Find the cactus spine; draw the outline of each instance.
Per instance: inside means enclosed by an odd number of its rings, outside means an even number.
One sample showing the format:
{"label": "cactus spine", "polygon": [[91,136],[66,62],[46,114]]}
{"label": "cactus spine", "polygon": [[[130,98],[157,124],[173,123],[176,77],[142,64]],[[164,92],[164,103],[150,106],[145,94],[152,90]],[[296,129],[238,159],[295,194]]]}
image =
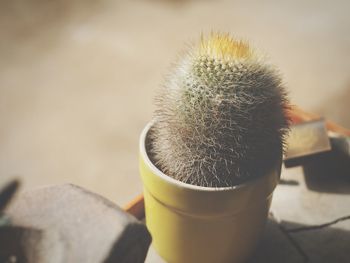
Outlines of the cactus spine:
{"label": "cactus spine", "polygon": [[212,187],[222,187],[233,186],[264,174],[276,164],[280,158],[284,140],[288,127],[288,120],[285,113],[288,101],[279,74],[274,68],[263,62],[257,53],[245,42],[236,40],[227,35],[214,33],[206,37],[202,37],[200,43],[193,46],[177,63],[163,85],[156,98],[155,122],[150,134],[150,156],[155,165],[166,174],[180,181],[194,185]]}

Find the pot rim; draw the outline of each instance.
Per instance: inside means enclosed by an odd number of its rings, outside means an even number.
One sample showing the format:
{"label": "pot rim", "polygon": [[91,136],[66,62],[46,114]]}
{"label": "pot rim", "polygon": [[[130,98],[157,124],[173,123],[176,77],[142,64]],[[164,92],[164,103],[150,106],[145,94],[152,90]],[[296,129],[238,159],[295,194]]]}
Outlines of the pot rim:
{"label": "pot rim", "polygon": [[248,187],[256,183],[269,175],[271,172],[266,173],[264,176],[252,179],[248,181],[238,185],[226,187],[209,187],[194,185],[182,182],[171,177],[162,172],[159,168],[156,167],[150,159],[147,152],[146,147],[146,138],[150,129],[156,121],[154,119],[147,123],[147,124],[142,131],[140,137],[139,145],[141,156],[146,165],[150,168],[154,175],[158,176],[160,178],[164,181],[176,187],[184,189],[188,189],[207,192],[220,192],[239,189]]}

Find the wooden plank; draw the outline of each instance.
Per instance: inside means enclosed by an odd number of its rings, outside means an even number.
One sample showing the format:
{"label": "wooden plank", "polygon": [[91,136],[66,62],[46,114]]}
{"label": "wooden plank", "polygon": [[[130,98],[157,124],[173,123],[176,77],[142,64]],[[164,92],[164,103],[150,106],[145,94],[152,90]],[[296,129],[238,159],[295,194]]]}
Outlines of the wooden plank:
{"label": "wooden plank", "polygon": [[[307,112],[303,110],[296,106],[291,106],[290,109],[289,113],[289,117],[291,118],[293,124],[309,121],[320,119],[322,118],[322,117],[316,114]],[[332,131],[345,136],[350,136],[350,130],[337,124],[334,122],[327,120],[325,120],[326,126],[328,131]]]}
{"label": "wooden plank", "polygon": [[141,220],[143,219],[145,215],[144,206],[144,199],[143,194],[141,194],[138,196],[129,203],[124,207],[124,210],[129,213],[136,217],[137,219]]}

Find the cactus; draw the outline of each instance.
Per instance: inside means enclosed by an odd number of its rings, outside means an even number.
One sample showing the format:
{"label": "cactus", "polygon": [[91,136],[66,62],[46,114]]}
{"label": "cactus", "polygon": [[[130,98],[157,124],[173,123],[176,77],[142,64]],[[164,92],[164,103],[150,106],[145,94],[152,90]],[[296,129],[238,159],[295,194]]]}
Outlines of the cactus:
{"label": "cactus", "polygon": [[150,157],[154,164],[164,173],[182,182],[205,187],[227,187],[237,185],[249,180],[263,175],[279,162],[283,148],[285,136],[288,130],[289,121],[286,115],[288,100],[279,73],[271,66],[264,62],[258,53],[250,47],[248,43],[236,40],[225,34],[213,33],[206,37],[202,37],[200,43],[191,47],[179,60],[165,81],[155,99],[156,108],[155,113],[155,121],[150,133]]}

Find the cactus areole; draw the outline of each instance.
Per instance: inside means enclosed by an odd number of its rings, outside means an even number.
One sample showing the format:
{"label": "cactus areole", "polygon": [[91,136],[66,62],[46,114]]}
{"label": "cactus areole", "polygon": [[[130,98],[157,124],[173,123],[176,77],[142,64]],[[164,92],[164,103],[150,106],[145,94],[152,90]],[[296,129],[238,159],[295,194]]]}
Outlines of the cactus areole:
{"label": "cactus areole", "polygon": [[156,107],[153,126],[149,134],[148,154],[153,163],[165,174],[185,183],[207,187],[225,187],[234,186],[263,175],[280,160],[289,121],[286,116],[286,111],[288,103],[280,75],[275,68],[264,62],[260,55],[245,42],[236,40],[228,35],[214,33],[202,38],[199,43],[191,47],[177,62],[164,82],[155,99]]}

